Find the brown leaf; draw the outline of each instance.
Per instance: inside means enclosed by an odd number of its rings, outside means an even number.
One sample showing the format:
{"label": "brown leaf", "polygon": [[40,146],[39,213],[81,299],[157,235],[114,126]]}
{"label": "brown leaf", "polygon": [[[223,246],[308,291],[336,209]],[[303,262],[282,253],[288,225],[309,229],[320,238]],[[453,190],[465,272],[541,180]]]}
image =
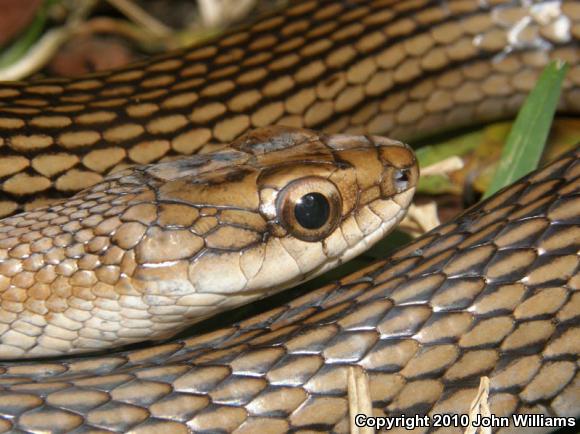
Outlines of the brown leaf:
{"label": "brown leaf", "polygon": [[111,38],[102,38],[97,35],[91,35],[76,38],[65,45],[50,63],[49,68],[52,74],[60,76],[74,76],[86,73],[117,68],[127,64],[134,59],[129,48],[123,43],[118,40]]}
{"label": "brown leaf", "polygon": [[6,44],[12,39],[26,28],[32,21],[42,3],[42,0],[0,0],[0,47]]}

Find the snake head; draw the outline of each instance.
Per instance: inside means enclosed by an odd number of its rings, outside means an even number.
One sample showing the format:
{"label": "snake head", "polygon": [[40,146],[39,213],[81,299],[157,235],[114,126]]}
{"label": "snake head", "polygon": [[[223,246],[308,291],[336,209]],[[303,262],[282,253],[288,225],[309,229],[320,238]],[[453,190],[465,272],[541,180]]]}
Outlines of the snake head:
{"label": "snake head", "polygon": [[[240,166],[206,174],[210,179],[229,184],[218,191],[227,193],[229,204],[225,204],[217,195],[213,195],[213,205],[221,207],[216,216],[223,225],[210,234],[215,240],[221,231],[220,241],[191,262],[188,277],[198,292],[226,295],[233,301],[262,297],[311,278],[349,259],[367,249],[386,234],[401,220],[410,204],[418,178],[418,166],[413,152],[409,147],[399,142],[380,137],[319,134],[313,131],[283,127],[269,127],[250,132],[233,143],[227,152],[239,153]],[[230,212],[243,209],[252,220],[230,224],[219,219],[226,208]],[[222,270],[218,274],[207,270]]]}
{"label": "snake head", "polygon": [[[253,131],[241,137],[225,149],[210,156],[196,156],[147,168],[148,184],[154,185],[157,208],[156,219],[135,248],[136,267],[131,284],[149,300],[155,301],[153,294],[162,294],[183,311],[179,324],[200,320],[210,315],[271,294],[323,273],[367,249],[386,234],[402,219],[412,199],[418,177],[417,162],[411,148],[399,142],[379,137],[320,134],[314,131],[283,127],[269,127]],[[176,328],[178,323],[166,322],[167,327]],[[190,216],[187,225],[184,216]]]}

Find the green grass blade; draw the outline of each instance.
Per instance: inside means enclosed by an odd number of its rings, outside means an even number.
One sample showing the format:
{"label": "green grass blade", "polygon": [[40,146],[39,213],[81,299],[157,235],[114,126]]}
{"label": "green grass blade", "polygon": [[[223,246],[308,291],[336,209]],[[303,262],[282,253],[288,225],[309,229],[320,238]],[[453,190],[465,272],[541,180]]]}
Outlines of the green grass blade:
{"label": "green grass blade", "polygon": [[24,56],[35,42],[40,38],[42,34],[48,19],[48,9],[62,0],[44,0],[44,3],[40,6],[34,19],[15,41],[7,47],[3,47],[0,51],[0,69],[11,65],[16,62]]}
{"label": "green grass blade", "polygon": [[561,88],[568,67],[564,62],[556,61],[550,63],[543,72],[535,87],[528,96],[517,117],[503,149],[501,158],[492,181],[483,198],[488,197],[505,186],[510,184],[535,169],[540,161],[541,155],[548,136],[555,111],[559,100]]}
{"label": "green grass blade", "polygon": [[0,67],[3,67],[11,65],[26,54],[28,50],[41,35],[46,21],[46,14],[43,8],[41,9],[33,21],[15,42],[0,53]]}

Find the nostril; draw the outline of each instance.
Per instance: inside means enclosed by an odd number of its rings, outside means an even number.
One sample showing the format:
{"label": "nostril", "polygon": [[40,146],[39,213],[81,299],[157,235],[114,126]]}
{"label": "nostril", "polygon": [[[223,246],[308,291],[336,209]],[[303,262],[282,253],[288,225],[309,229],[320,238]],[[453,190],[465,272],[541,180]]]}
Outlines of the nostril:
{"label": "nostril", "polygon": [[399,169],[394,172],[393,176],[393,180],[395,185],[396,190],[399,192],[406,190],[408,188],[410,176],[409,171],[408,169]]}

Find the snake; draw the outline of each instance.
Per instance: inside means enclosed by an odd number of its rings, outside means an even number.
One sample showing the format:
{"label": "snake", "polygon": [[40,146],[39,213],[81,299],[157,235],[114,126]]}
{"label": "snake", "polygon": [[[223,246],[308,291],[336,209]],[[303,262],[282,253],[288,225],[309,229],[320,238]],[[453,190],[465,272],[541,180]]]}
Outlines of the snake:
{"label": "snake", "polygon": [[[580,94],[578,39],[580,3],[576,1],[379,0],[353,1],[304,0],[201,46],[162,55],[122,69],[75,78],[51,78],[0,85],[0,127],[1,225],[0,432],[156,433],[223,432],[349,432],[348,372],[360,371],[368,380],[372,414],[404,418],[428,414],[466,414],[484,375],[490,379],[489,402],[492,415],[540,414],[544,430],[580,415],[578,259],[580,206],[578,148],[561,157],[391,255],[334,282],[257,315],[201,333],[134,348],[100,350],[145,339],[164,339],[213,308],[212,314],[289,287],[355,255],[393,227],[409,205],[419,173],[411,148],[398,141],[513,115],[550,59],[566,60],[570,66],[559,108],[563,113],[577,114]],[[213,273],[194,268],[207,261]]]}

